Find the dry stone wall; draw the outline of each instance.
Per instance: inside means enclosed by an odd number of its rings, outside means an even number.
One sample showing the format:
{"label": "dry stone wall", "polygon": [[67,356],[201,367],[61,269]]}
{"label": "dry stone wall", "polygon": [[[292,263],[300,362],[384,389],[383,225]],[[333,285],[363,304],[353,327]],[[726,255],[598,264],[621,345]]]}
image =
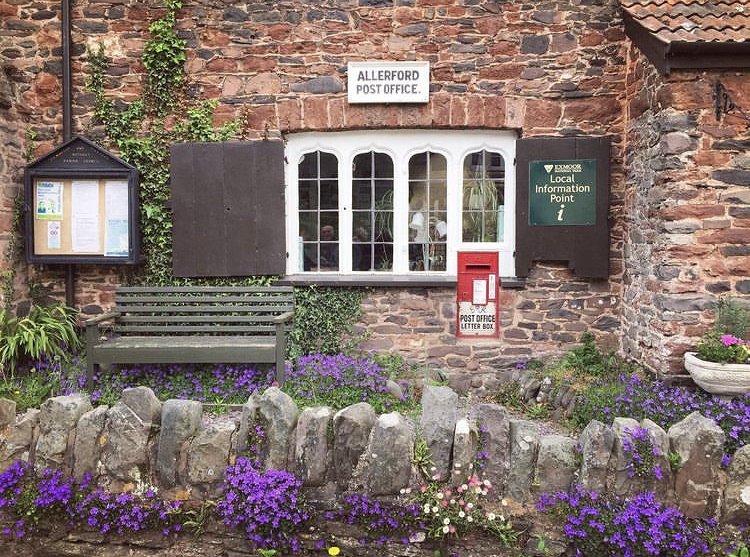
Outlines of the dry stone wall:
{"label": "dry stone wall", "polygon": [[[41,468],[55,468],[80,478],[89,472],[97,483],[115,492],[132,489],[138,481],[157,486],[168,496],[198,499],[218,497],[226,466],[253,446],[264,467],[286,469],[298,474],[310,499],[333,504],[342,493],[352,490],[374,496],[392,497],[422,481],[413,461],[416,438],[425,440],[440,477],[449,477],[473,464],[482,466],[480,473],[494,484],[493,502],[504,497],[514,512],[524,515],[542,492],[566,491],[575,483],[592,490],[626,496],[653,490],[661,501],[675,505],[688,516],[719,519],[738,524],[750,521],[750,502],[746,495],[750,487],[750,446],[738,450],[726,472],[722,467],[724,432],[712,421],[695,412],[666,431],[647,419],[640,423],[628,418],[616,418],[611,426],[592,421],[577,438],[542,430],[537,423],[515,417],[499,404],[470,403],[446,386],[425,386],[421,416],[416,423],[397,412],[377,416],[367,403],[360,403],[334,413],[330,408],[308,408],[300,413],[286,394],[274,387],[253,394],[241,410],[208,421],[198,402],[183,400],[158,401],[147,387],[126,390],[116,406],[93,408],[85,395],[54,397],[38,408],[16,416],[14,402],[0,399],[0,471],[21,458]],[[655,463],[662,467],[664,479],[632,474],[631,457],[625,447],[637,427],[645,429],[653,445],[661,451]],[[665,456],[671,451],[680,455],[680,467],[673,474]]]}

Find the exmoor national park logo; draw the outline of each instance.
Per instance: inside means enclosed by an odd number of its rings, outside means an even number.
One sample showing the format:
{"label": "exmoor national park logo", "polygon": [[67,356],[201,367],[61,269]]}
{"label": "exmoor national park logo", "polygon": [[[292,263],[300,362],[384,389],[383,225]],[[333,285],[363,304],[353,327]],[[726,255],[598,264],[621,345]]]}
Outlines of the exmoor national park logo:
{"label": "exmoor national park logo", "polygon": [[534,161],[529,162],[529,225],[536,226],[573,225],[596,225],[596,168],[597,162],[594,158],[582,160]]}

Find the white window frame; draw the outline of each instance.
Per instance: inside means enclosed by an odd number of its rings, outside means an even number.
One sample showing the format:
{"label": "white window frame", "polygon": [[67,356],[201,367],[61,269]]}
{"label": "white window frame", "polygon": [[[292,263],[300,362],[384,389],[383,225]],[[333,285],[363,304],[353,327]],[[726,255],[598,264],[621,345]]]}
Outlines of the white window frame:
{"label": "white window frame", "polygon": [[[380,129],[336,132],[305,132],[286,135],[285,163],[286,195],[287,274],[291,275],[320,276],[341,275],[386,277],[392,275],[418,277],[443,276],[455,277],[457,273],[457,251],[496,251],[499,255],[499,276],[511,277],[515,275],[515,216],[516,210],[515,151],[516,133],[505,130],[396,130]],[[298,166],[304,155],[316,150],[333,154],[338,158],[339,208],[339,269],[351,269],[352,222],[351,179],[353,159],[358,154],[374,151],[385,153],[392,158],[394,166],[394,258],[392,271],[359,271],[343,270],[326,272],[302,271],[299,253],[298,190]],[[447,201],[447,259],[445,271],[410,271],[408,267],[408,163],[411,156],[426,151],[440,153],[446,158],[448,178]],[[462,240],[463,162],[468,154],[482,150],[501,153],[505,163],[504,208],[504,233],[502,242],[467,243]]]}

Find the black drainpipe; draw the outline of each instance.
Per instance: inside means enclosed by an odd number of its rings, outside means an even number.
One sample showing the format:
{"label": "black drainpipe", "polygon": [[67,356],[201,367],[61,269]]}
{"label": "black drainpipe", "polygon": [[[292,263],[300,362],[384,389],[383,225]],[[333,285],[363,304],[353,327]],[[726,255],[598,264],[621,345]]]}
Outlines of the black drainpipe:
{"label": "black drainpipe", "polygon": [[[71,83],[71,0],[62,0],[61,26],[62,44],[62,87],[63,137],[65,143],[72,138],[72,106]],[[75,266],[72,264],[66,264],[66,305],[69,307],[75,307]]]}
{"label": "black drainpipe", "polygon": [[72,106],[71,83],[71,4],[70,0],[62,0],[62,66],[63,122],[63,138],[65,142],[69,141],[72,137]]}

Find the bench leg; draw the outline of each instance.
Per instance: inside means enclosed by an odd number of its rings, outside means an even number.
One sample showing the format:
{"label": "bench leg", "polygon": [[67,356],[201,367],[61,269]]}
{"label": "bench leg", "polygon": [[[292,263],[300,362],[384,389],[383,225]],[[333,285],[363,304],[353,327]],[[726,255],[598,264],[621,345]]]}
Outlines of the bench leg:
{"label": "bench leg", "polygon": [[280,387],[284,385],[285,377],[285,364],[286,342],[286,336],[283,328],[283,324],[276,324],[276,361],[275,380]]}
{"label": "bench leg", "polygon": [[90,397],[93,392],[93,379],[95,371],[98,366],[95,365],[90,357],[87,356],[86,386],[85,387]]}

